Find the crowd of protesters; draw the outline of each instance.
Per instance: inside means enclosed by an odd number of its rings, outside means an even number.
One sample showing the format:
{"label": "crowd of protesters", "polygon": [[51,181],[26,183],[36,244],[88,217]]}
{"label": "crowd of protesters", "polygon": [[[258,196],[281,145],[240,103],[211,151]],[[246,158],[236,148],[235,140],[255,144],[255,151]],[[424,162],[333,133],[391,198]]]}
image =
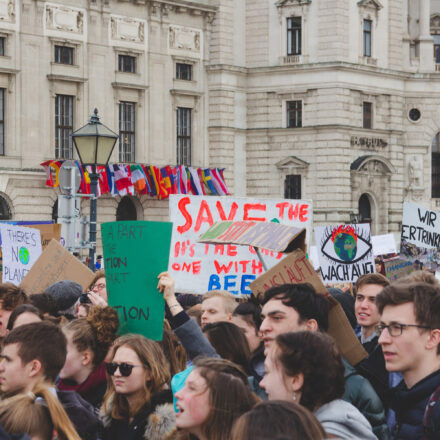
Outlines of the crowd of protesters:
{"label": "crowd of protesters", "polygon": [[372,439],[387,440],[440,440],[440,287],[435,277],[426,272],[416,272],[393,283],[379,273],[364,275],[358,279],[351,293],[329,288],[329,292],[342,306],[368,356],[355,366],[343,358],[336,343],[328,333],[331,304],[325,295],[318,294],[310,284],[287,284],[271,288],[260,298],[238,299],[225,291],[211,291],[202,296],[175,293],[174,280],[166,271],[158,275],[158,288],[166,302],[162,341],[153,341],[140,334],[119,335],[118,313],[108,305],[105,273],[99,269],[86,292],[74,281],[63,281],[53,284],[42,293],[27,293],[12,284],[0,284],[0,338],[2,347],[0,365],[0,439],[65,440],[270,440]]}

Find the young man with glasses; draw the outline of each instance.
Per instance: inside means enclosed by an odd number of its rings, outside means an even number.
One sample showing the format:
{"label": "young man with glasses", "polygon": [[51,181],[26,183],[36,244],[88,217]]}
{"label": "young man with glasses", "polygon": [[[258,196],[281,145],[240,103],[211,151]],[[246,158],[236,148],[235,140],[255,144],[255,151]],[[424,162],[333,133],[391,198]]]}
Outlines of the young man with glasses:
{"label": "young man with glasses", "polygon": [[383,289],[376,298],[376,302],[381,318],[376,330],[379,335],[379,341],[385,358],[386,368],[389,372],[400,372],[403,378],[402,382],[396,387],[390,390],[389,397],[389,404],[396,414],[396,424],[393,429],[393,435],[396,440],[411,439],[440,439],[440,288],[423,283],[401,284],[397,283]]}

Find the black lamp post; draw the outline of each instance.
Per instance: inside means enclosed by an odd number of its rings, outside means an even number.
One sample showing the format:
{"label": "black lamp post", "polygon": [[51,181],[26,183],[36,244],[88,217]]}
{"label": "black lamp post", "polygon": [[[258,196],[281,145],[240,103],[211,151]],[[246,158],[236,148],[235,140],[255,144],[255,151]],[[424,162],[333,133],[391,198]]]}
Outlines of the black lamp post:
{"label": "black lamp post", "polygon": [[93,271],[95,270],[94,261],[96,244],[97,202],[97,187],[99,175],[96,171],[96,166],[101,165],[105,166],[107,165],[117,140],[119,136],[104,125],[99,120],[98,111],[95,107],[94,113],[90,118],[89,123],[72,133],[72,139],[81,162],[83,166],[88,165],[92,165],[92,172],[89,176],[91,181],[91,192],[92,194],[90,208],[90,221],[89,240],[90,244],[89,255],[89,268]]}

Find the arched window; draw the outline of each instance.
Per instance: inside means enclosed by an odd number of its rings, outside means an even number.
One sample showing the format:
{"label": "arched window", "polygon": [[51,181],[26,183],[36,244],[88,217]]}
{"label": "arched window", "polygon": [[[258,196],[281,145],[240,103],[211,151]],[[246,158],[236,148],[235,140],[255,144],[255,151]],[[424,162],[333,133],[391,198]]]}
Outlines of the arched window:
{"label": "arched window", "polygon": [[137,211],[135,205],[129,196],[124,196],[119,203],[117,208],[116,215],[116,221],[137,220]]}
{"label": "arched window", "polygon": [[432,198],[440,198],[440,156],[439,133],[437,133],[434,138],[431,145],[431,195]]}
{"label": "arched window", "polygon": [[11,210],[8,203],[4,198],[0,196],[0,220],[9,220],[13,217],[12,216]]}

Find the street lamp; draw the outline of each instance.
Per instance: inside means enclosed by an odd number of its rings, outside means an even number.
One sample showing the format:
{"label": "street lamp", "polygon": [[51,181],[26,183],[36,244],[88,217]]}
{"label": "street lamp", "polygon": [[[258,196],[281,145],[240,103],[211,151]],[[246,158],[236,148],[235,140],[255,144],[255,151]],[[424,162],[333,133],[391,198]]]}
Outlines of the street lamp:
{"label": "street lamp", "polygon": [[96,171],[96,166],[101,165],[105,166],[107,165],[117,140],[119,136],[104,125],[99,120],[98,111],[95,107],[94,113],[90,118],[89,123],[72,133],[72,139],[81,162],[83,166],[90,165],[93,173],[89,174],[91,185],[91,192],[92,194],[90,208],[90,221],[89,240],[90,244],[89,253],[89,268],[94,271],[95,269],[94,262],[96,242],[97,202],[97,187],[99,175]]}

